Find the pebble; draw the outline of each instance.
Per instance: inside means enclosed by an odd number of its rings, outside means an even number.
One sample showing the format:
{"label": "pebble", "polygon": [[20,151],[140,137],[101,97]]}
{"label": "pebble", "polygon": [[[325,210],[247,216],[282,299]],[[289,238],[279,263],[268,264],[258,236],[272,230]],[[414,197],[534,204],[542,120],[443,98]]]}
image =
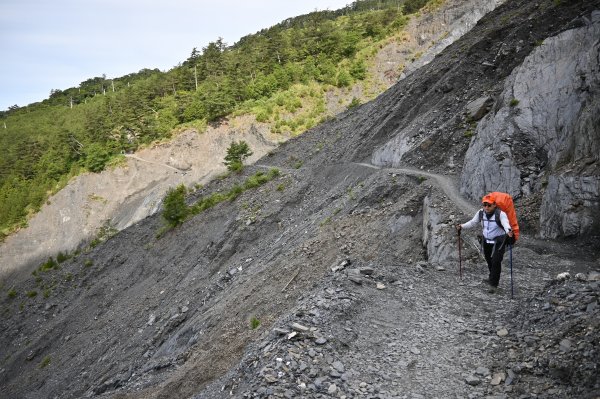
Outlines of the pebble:
{"label": "pebble", "polygon": [[498,385],[506,379],[506,374],[503,372],[497,372],[499,373],[494,373],[494,374],[490,383],[490,384],[495,386]]}
{"label": "pebble", "polygon": [[328,392],[331,396],[331,394],[335,394],[336,393],[338,389],[336,385],[337,384],[331,384],[328,389]]}
{"label": "pebble", "polygon": [[497,335],[500,337],[504,337],[508,335],[509,332],[508,331],[506,328],[502,328],[497,331]]}
{"label": "pebble", "polygon": [[478,378],[474,376],[467,376],[465,379],[465,380],[468,385],[475,386],[479,385],[481,382],[482,381]]}
{"label": "pebble", "polygon": [[291,329],[297,332],[308,332],[310,329],[307,327],[298,323],[294,323],[290,326],[291,328]]}

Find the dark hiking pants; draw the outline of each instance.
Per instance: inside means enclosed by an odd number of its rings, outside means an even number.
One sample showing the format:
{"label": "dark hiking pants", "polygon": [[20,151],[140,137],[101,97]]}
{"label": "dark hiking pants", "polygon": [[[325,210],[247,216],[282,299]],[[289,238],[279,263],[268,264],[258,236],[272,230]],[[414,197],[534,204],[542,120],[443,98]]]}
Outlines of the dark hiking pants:
{"label": "dark hiking pants", "polygon": [[489,284],[494,287],[498,287],[501,271],[501,263],[503,259],[504,254],[506,245],[503,245],[503,240],[497,240],[496,244],[484,242],[483,246],[483,250],[486,261],[488,265],[489,273]]}

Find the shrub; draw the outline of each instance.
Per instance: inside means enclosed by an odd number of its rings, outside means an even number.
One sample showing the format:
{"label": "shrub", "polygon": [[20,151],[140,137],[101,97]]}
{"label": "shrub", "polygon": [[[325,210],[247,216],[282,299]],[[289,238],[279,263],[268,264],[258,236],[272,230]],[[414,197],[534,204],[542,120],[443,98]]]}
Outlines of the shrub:
{"label": "shrub", "polygon": [[110,159],[110,155],[102,145],[97,143],[93,143],[88,146],[85,152],[86,153],[85,162],[85,166],[92,172],[97,173],[103,170]]}
{"label": "shrub", "polygon": [[38,269],[39,271],[44,272],[58,268],[58,263],[51,257],[49,257],[47,261],[41,265],[40,266]]}
{"label": "shrub", "polygon": [[13,288],[11,288],[8,292],[7,294],[8,298],[12,299],[16,297],[17,295],[17,293],[15,289]]}
{"label": "shrub", "polygon": [[342,87],[349,87],[352,82],[352,78],[350,73],[345,69],[341,69],[338,74],[337,77],[336,82],[336,86],[341,88]]}
{"label": "shrub", "polygon": [[360,101],[357,97],[353,97],[352,101],[349,104],[347,108],[350,109],[355,107],[359,105],[360,105]]}
{"label": "shrub", "polygon": [[163,204],[163,212],[162,214],[163,218],[171,228],[175,227],[183,223],[188,214],[188,208],[185,202],[186,187],[181,183],[178,187],[169,189],[165,197]]}
{"label": "shrub", "polygon": [[87,267],[91,267],[93,265],[93,261],[90,259],[86,259],[84,262],[84,266]]}
{"label": "shrub", "polygon": [[252,317],[250,321],[250,326],[253,330],[259,327],[260,325],[260,320],[255,317]]}
{"label": "shrub", "polygon": [[68,253],[64,253],[60,251],[59,252],[57,255],[56,261],[59,263],[63,263],[65,261],[69,259],[69,257]]}
{"label": "shrub", "polygon": [[243,167],[243,163],[244,159],[245,159],[253,154],[249,146],[246,142],[241,140],[240,142],[233,141],[227,149],[227,153],[224,159],[224,163],[230,171],[240,171]]}
{"label": "shrub", "polygon": [[514,98],[510,100],[509,105],[510,107],[514,107],[518,105],[519,104],[519,100]]}
{"label": "shrub", "polygon": [[27,297],[32,298],[36,297],[38,294],[36,290],[31,290],[26,293]]}

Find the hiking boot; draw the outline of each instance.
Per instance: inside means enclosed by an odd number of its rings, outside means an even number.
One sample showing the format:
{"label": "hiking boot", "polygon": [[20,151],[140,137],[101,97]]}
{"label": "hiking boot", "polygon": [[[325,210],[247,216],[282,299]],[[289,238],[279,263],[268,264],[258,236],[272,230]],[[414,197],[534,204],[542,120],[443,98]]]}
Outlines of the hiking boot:
{"label": "hiking boot", "polygon": [[488,293],[493,294],[497,293],[498,291],[499,293],[499,288],[495,286],[490,286],[488,290]]}

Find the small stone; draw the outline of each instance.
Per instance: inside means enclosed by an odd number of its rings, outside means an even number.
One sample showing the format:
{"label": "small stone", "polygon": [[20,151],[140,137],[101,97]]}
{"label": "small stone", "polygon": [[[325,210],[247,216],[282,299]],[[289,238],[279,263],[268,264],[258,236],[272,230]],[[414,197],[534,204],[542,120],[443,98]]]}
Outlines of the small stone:
{"label": "small stone", "polygon": [[495,386],[498,385],[506,379],[506,374],[503,372],[499,372],[494,374],[490,383],[490,384]]}
{"label": "small stone", "polygon": [[559,348],[561,352],[566,352],[570,351],[572,343],[571,342],[569,339],[563,339],[559,344]]}
{"label": "small stone", "polygon": [[290,333],[291,332],[285,329],[279,328],[274,328],[273,331],[275,334],[280,335],[286,335]]}
{"label": "small stone", "polygon": [[497,335],[500,337],[504,337],[508,335],[508,330],[505,328],[501,328],[501,329],[497,331]]}
{"label": "small stone", "polygon": [[556,280],[561,281],[563,281],[571,278],[571,276],[569,272],[564,272],[557,275]]}
{"label": "small stone", "polygon": [[379,283],[379,281],[376,286],[377,289],[382,290],[386,288],[386,287],[383,283]]}
{"label": "small stone", "polygon": [[341,373],[343,373],[345,370],[345,368],[343,364],[339,361],[334,361],[332,365],[333,368]]}
{"label": "small stone", "polygon": [[298,323],[294,323],[291,325],[291,329],[298,332],[307,332],[310,330],[309,328]]}
{"label": "small stone", "polygon": [[359,277],[353,276],[349,276],[348,279],[353,282],[359,285],[362,285],[363,282],[361,278]]}
{"label": "small stone", "polygon": [[417,355],[421,353],[419,349],[417,347],[413,347],[409,350],[414,354]]}
{"label": "small stone", "polygon": [[465,378],[465,380],[468,385],[475,386],[479,385],[481,382],[482,381],[478,378],[474,376],[469,376]]}
{"label": "small stone", "polygon": [[328,389],[328,392],[331,396],[331,394],[335,394],[337,391],[337,386],[335,384],[331,384]]}
{"label": "small stone", "polygon": [[265,374],[264,377],[265,381],[266,381],[271,384],[277,382],[278,379],[274,376],[269,374]]}
{"label": "small stone", "polygon": [[516,377],[516,376],[515,372],[511,369],[509,369],[508,372],[508,376],[506,380],[505,381],[505,385],[507,386],[512,384]]}
{"label": "small stone", "polygon": [[315,342],[318,345],[324,345],[327,341],[328,340],[322,337],[320,337],[316,339]]}
{"label": "small stone", "polygon": [[436,270],[439,271],[444,271],[446,270],[445,267],[444,267],[440,265],[438,265],[437,267],[436,265]]}
{"label": "small stone", "polygon": [[590,271],[587,277],[587,281],[600,281],[600,272],[594,271]]}
{"label": "small stone", "polygon": [[367,266],[369,267],[363,267],[359,269],[359,271],[361,274],[368,275],[372,275],[374,272],[375,271],[373,267]]}
{"label": "small stone", "polygon": [[478,367],[475,372],[478,375],[482,376],[486,376],[490,374],[490,370],[488,368],[484,367]]}
{"label": "small stone", "polygon": [[299,333],[295,331],[292,332],[287,335],[287,338],[288,340],[293,338]]}
{"label": "small stone", "polygon": [[182,313],[184,313],[188,312],[189,308],[187,306],[183,306],[181,310]]}

